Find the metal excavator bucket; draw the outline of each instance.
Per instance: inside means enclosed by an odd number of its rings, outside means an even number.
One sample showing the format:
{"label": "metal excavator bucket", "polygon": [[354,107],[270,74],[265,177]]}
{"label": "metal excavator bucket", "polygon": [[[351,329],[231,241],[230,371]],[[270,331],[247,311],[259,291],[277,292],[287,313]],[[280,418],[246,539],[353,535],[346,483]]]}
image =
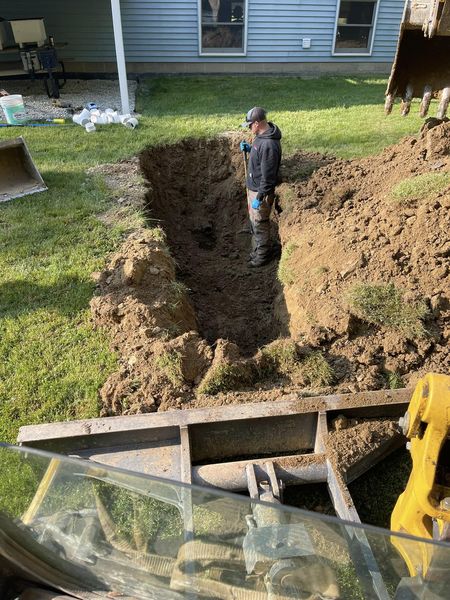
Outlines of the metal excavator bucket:
{"label": "metal excavator bucket", "polygon": [[30,153],[23,138],[17,137],[0,143],[0,202],[6,201],[24,196],[30,194],[47,190],[47,188],[40,174],[33,161]]}
{"label": "metal excavator bucket", "polygon": [[406,0],[405,8],[400,29],[398,45],[386,92],[386,98],[385,109],[387,114],[391,113],[395,97],[400,96],[402,100],[402,113],[405,117],[409,112],[411,103],[413,97],[423,98],[420,108],[420,116],[424,117],[427,113],[432,98],[438,98],[439,104],[436,118],[444,119],[450,99],[450,0]]}

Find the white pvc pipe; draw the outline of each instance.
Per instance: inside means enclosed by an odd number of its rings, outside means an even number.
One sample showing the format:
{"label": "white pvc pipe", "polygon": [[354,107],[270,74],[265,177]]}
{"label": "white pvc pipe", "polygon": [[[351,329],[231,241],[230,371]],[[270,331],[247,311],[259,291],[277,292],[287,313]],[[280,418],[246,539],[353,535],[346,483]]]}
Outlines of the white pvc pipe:
{"label": "white pvc pipe", "polygon": [[122,114],[130,113],[128,90],[125,58],[120,7],[120,0],[111,0],[112,15],[113,23],[116,57],[118,72],[122,110]]}

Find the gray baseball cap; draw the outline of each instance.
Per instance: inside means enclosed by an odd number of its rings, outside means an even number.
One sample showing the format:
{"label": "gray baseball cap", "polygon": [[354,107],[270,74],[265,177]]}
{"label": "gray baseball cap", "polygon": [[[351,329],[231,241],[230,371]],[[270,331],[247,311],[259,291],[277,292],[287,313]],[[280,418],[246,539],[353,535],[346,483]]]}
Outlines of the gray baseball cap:
{"label": "gray baseball cap", "polygon": [[266,120],[266,111],[261,107],[253,107],[248,111],[246,115],[246,120],[240,125],[243,127],[248,127],[252,123],[256,121],[260,122]]}

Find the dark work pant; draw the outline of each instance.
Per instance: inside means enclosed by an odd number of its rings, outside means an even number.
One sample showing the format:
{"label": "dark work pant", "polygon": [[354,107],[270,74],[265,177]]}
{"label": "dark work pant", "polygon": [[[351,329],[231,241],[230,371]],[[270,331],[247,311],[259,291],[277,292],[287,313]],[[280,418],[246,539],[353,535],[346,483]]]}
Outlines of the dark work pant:
{"label": "dark work pant", "polygon": [[247,197],[249,217],[251,225],[253,250],[255,254],[255,258],[262,259],[266,258],[270,253],[272,249],[272,245],[270,237],[270,215],[274,200],[274,194],[265,195],[261,202],[259,209],[252,208],[252,201],[257,197],[257,192],[247,190]]}

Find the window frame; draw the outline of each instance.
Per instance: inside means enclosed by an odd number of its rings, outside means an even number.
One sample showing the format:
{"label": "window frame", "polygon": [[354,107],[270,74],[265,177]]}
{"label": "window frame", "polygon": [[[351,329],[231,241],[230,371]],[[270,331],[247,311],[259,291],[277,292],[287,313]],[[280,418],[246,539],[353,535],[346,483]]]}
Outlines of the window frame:
{"label": "window frame", "polygon": [[210,52],[202,50],[202,0],[197,0],[198,11],[198,55],[202,57],[240,57],[247,56],[247,43],[248,21],[248,5],[250,0],[244,0],[245,5],[243,29],[244,42],[243,46],[244,46],[243,52]]}
{"label": "window frame", "polygon": [[332,51],[332,56],[371,56],[373,52],[373,48],[375,37],[378,15],[380,0],[354,0],[357,1],[375,1],[375,8],[371,25],[361,24],[354,26],[366,26],[371,28],[367,50],[363,52],[336,52],[336,44],[340,9],[342,0],[339,0],[337,7],[335,21],[335,22]]}

